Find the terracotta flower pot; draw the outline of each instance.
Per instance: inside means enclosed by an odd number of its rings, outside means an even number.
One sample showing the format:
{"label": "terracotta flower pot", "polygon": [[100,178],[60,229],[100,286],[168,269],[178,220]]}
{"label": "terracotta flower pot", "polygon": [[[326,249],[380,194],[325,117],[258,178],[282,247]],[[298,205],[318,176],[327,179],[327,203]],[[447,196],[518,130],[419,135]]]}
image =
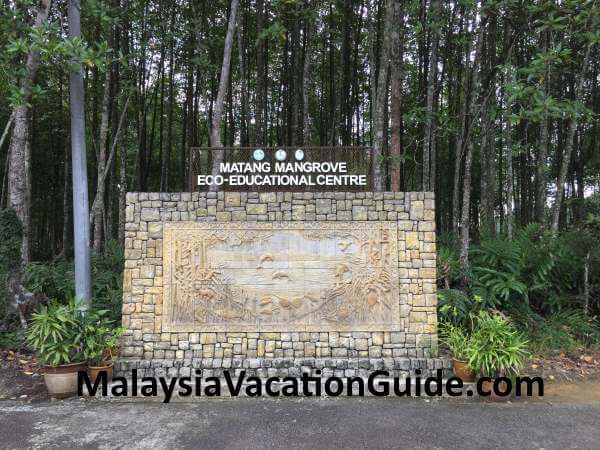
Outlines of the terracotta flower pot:
{"label": "terracotta flower pot", "polygon": [[[490,395],[485,397],[495,402],[506,402],[510,400],[512,395],[507,395],[503,396],[497,395],[493,389],[493,384],[494,386],[495,379],[492,378],[490,381],[482,381],[481,386],[482,391],[486,392],[490,392]],[[498,390],[501,392],[506,392],[508,386],[507,385],[506,381],[502,381],[498,383]]]}
{"label": "terracotta flower pot", "polygon": [[43,366],[44,379],[48,392],[51,397],[61,399],[70,397],[77,394],[77,375],[79,371],[85,371],[87,364],[85,363],[72,363],[72,364],[53,366]]}
{"label": "terracotta flower pot", "polygon": [[113,363],[108,361],[105,365],[101,366],[88,366],[88,375],[91,383],[95,383],[98,377],[102,372],[106,372],[107,376],[107,381],[111,381],[113,374]]}
{"label": "terracotta flower pot", "polygon": [[472,369],[468,366],[467,362],[463,361],[453,358],[453,369],[454,373],[457,377],[461,378],[463,382],[473,382],[475,379],[475,374]]}

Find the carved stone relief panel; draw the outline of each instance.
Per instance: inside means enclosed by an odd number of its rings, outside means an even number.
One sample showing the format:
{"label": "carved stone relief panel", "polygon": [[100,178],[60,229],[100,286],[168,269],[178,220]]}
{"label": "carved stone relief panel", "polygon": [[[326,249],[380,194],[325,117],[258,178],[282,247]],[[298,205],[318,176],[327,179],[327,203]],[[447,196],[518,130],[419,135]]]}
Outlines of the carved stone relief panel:
{"label": "carved stone relief panel", "polygon": [[164,224],[163,251],[164,299],[162,329],[168,332],[211,331],[400,331],[397,228],[396,222],[349,222],[228,222],[174,222]]}

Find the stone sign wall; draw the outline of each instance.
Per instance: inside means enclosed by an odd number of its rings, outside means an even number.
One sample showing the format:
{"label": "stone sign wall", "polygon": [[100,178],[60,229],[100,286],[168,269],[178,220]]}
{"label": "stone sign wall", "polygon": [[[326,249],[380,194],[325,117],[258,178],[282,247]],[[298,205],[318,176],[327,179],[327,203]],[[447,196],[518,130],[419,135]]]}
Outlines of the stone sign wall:
{"label": "stone sign wall", "polygon": [[352,193],[271,193],[199,192],[193,193],[127,193],[124,285],[123,290],[123,325],[126,329],[116,372],[137,368],[152,374],[189,374],[191,368],[199,367],[215,373],[227,368],[244,368],[265,376],[294,374],[317,368],[346,376],[379,367],[395,372],[449,367],[447,360],[437,359],[436,270],[434,202],[433,193]]}

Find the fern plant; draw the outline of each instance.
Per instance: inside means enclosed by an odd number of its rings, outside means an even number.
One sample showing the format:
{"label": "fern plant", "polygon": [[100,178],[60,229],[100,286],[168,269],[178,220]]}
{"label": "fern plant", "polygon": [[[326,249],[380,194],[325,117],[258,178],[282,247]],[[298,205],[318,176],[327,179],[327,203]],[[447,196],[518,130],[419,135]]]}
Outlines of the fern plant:
{"label": "fern plant", "polygon": [[477,315],[482,305],[482,298],[478,296],[471,297],[467,292],[456,289],[443,289],[438,291],[437,297],[438,299],[438,311],[440,322],[444,322],[465,328],[471,328],[472,318]]}
{"label": "fern plant", "polygon": [[[110,318],[118,324],[121,319],[122,285],[122,274],[124,264],[123,251],[117,241],[110,241],[105,244],[103,251],[92,256],[92,276],[93,282],[92,291],[93,307],[97,309],[105,309],[110,311]],[[48,263],[31,263],[26,267],[24,283],[29,290],[36,293],[41,292],[53,299],[68,298],[75,296],[74,277],[74,269],[73,260],[62,259]]]}

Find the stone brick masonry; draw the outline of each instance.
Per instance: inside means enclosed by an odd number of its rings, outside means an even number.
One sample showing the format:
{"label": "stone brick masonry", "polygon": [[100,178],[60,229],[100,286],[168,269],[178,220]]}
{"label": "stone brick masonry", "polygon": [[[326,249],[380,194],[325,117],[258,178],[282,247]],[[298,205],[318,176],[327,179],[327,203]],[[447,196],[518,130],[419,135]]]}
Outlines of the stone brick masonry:
{"label": "stone brick masonry", "polygon": [[[276,193],[197,192],[193,193],[127,193],[126,213],[125,266],[124,274],[122,319],[126,331],[123,337],[121,354],[116,366],[116,373],[125,373],[133,368],[142,369],[143,375],[189,375],[193,368],[203,368],[205,376],[218,375],[224,369],[246,370],[260,376],[288,376],[321,369],[324,375],[353,376],[367,375],[369,370],[386,369],[395,375],[406,374],[418,369],[428,372],[439,368],[449,369],[449,361],[437,357],[436,275],[435,220],[433,193],[353,192],[299,193]],[[404,325],[402,331],[392,332],[237,332],[201,332],[170,333],[162,331],[163,278],[162,235],[164,222],[192,221],[241,222],[270,221],[352,221],[392,221],[397,223],[400,295],[400,319]]]}

